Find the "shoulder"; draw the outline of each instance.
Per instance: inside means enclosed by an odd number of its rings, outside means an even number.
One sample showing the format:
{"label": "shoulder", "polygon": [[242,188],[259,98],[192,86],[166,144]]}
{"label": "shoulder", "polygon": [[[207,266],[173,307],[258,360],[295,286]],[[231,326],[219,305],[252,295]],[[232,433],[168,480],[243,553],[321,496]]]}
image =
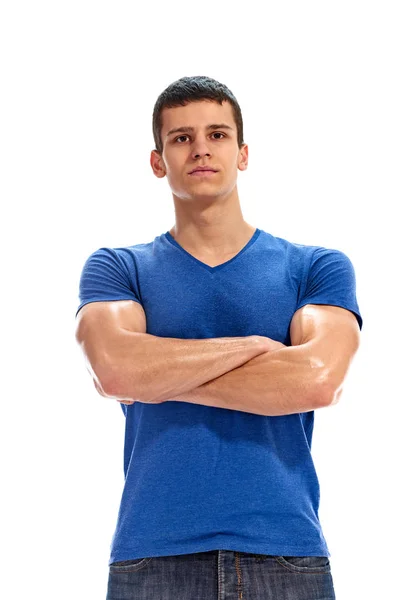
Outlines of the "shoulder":
{"label": "shoulder", "polygon": [[151,254],[154,245],[154,241],[151,242],[139,243],[127,246],[120,246],[116,247],[108,246],[103,246],[98,248],[91,252],[91,253],[86,260],[86,263],[90,262],[109,263],[113,264],[114,263],[125,264],[134,262],[136,258],[147,254]]}

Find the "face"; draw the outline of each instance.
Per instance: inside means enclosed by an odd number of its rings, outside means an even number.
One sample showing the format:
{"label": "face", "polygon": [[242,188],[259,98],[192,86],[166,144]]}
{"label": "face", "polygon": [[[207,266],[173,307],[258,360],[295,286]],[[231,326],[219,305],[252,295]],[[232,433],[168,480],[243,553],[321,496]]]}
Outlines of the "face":
{"label": "face", "polygon": [[[237,131],[231,104],[225,100],[222,105],[216,102],[203,100],[189,103],[185,106],[163,109],[162,116],[163,124],[161,134],[163,142],[163,155],[153,150],[151,154],[151,164],[155,175],[160,178],[166,176],[173,195],[180,199],[209,198],[229,195],[236,186],[237,170],[246,170],[248,160],[248,147],[244,144],[240,150],[237,141]],[[198,166],[208,166],[215,171],[195,175],[190,172]],[[170,130],[182,129],[180,132]]]}

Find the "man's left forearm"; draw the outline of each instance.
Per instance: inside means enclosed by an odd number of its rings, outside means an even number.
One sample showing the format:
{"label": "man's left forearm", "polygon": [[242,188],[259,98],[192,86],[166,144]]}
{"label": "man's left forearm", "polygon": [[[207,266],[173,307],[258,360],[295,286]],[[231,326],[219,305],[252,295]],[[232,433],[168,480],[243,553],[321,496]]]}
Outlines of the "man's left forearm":
{"label": "man's left forearm", "polygon": [[310,411],[328,405],[325,371],[322,365],[315,364],[308,354],[306,344],[299,346],[282,347],[275,351],[267,352],[250,360],[243,365],[228,372],[223,375],[187,392],[165,401],[180,401],[233,410],[237,410],[265,416],[276,416]]}

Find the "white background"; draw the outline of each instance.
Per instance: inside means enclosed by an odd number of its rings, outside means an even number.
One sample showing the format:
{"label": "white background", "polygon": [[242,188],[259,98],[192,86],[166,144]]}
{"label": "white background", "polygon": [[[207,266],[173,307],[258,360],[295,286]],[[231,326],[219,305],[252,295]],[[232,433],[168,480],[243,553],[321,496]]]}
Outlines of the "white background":
{"label": "white background", "polygon": [[313,455],[321,486],[320,518],[330,551],[337,600],[396,598],[398,591],[397,561],[399,518],[398,380],[398,222],[394,210],[399,201],[399,24],[396,2],[340,1],[286,2],[138,3],[117,1],[3,2],[0,14],[1,118],[2,397],[1,440],[2,478],[1,540],[2,596],[8,600],[36,597],[48,600],[105,599],[110,545],[122,492],[124,416],[118,402],[97,395],[74,335],[80,272],[88,255],[101,246],[118,247],[151,241],[174,225],[173,202],[167,179],[156,179],[150,168],[150,152],[154,145],[150,121],[156,98],[171,82],[185,75],[208,75],[228,85],[242,108],[245,142],[249,144],[249,168],[238,174],[238,188],[245,221],[292,242],[341,249],[351,258],[357,277],[357,296],[364,321],[361,346],[354,360],[339,405],[315,412]]}

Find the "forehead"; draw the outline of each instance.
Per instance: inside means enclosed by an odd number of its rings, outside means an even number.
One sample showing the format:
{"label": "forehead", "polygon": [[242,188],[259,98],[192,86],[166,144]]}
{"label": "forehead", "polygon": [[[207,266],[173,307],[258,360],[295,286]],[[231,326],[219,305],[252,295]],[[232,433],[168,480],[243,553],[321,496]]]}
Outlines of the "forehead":
{"label": "forehead", "polygon": [[223,101],[222,105],[217,102],[201,100],[203,101],[189,102],[187,105],[170,108],[164,108],[162,111],[162,124],[161,135],[164,140],[167,136],[168,132],[172,129],[188,127],[192,127],[200,129],[206,128],[211,124],[215,124],[224,123],[228,125],[236,132],[236,125],[234,119],[232,105],[227,101]]}

